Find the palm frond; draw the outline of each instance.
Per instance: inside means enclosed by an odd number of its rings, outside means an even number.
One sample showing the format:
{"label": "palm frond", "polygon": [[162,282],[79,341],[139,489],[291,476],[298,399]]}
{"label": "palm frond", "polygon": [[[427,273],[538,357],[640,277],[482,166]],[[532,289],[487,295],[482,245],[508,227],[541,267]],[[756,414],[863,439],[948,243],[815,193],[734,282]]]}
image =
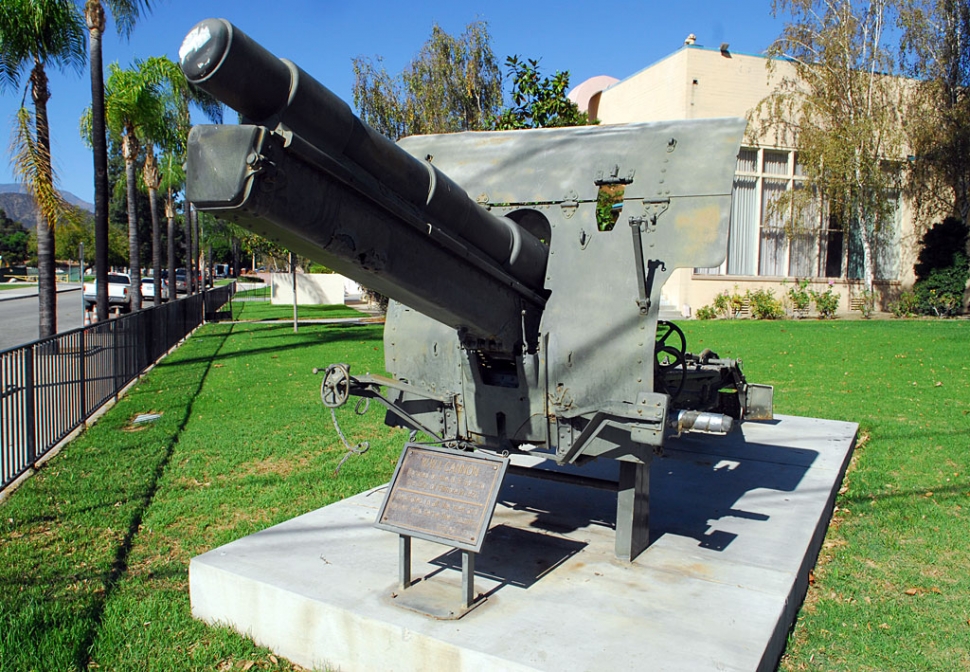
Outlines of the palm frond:
{"label": "palm frond", "polygon": [[37,62],[62,70],[72,70],[78,74],[83,72],[87,57],[86,40],[87,33],[82,15],[75,3],[70,0],[4,0],[0,5],[0,89],[18,85],[22,75]]}
{"label": "palm frond", "polygon": [[21,107],[17,112],[11,140],[11,152],[15,174],[24,187],[28,195],[32,197],[49,226],[53,227],[59,219],[71,217],[71,208],[54,186],[55,178],[50,155],[37,141],[33,131],[34,123],[34,116],[27,107]]}
{"label": "palm frond", "polygon": [[[105,0],[104,5],[106,5],[116,25],[118,33],[126,38],[129,38],[136,22],[144,14],[150,13],[152,8],[150,0]],[[91,1],[101,1],[99,0],[88,0]]]}

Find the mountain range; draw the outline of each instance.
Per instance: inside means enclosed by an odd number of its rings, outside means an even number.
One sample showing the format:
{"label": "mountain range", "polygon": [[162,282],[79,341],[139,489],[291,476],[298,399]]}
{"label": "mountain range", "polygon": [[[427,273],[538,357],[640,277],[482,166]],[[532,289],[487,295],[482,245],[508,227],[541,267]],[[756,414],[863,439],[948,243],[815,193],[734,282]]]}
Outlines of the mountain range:
{"label": "mountain range", "polygon": [[[36,225],[36,209],[33,200],[25,193],[22,184],[0,184],[0,209],[4,210],[9,218],[19,222],[30,230]],[[95,206],[66,191],[61,191],[62,196],[70,204],[92,213]]]}

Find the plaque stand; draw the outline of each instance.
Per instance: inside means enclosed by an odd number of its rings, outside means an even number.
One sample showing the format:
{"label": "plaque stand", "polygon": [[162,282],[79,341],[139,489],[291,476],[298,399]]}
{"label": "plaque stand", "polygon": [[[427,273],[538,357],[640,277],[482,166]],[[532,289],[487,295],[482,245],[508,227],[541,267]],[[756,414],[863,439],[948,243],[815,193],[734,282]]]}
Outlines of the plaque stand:
{"label": "plaque stand", "polygon": [[476,553],[461,549],[462,567],[461,598],[458,610],[448,605],[453,604],[452,599],[442,599],[441,591],[432,589],[426,580],[412,582],[411,544],[412,536],[399,534],[399,583],[400,593],[396,597],[397,603],[404,607],[441,620],[455,620],[460,618],[483,602],[486,598],[476,599],[474,585],[475,561]]}
{"label": "plaque stand", "polygon": [[[395,603],[411,610],[443,620],[457,619],[484,602],[485,598],[476,599],[474,584],[475,556],[480,551],[494,511],[500,487],[509,463],[508,459],[468,452],[407,443],[401,456],[375,523],[376,527],[397,533],[399,537],[399,565],[398,591],[392,596]],[[455,606],[453,582],[446,576],[431,580],[431,575],[412,581],[412,537],[453,547],[461,552],[462,573],[459,605]]]}

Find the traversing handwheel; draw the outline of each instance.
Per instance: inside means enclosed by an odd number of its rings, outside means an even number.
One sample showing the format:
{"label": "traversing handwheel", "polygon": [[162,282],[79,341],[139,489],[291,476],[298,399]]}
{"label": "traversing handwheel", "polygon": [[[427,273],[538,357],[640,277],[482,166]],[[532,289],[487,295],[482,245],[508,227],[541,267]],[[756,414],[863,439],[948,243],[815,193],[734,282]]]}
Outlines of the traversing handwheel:
{"label": "traversing handwheel", "polygon": [[326,368],[321,386],[321,397],[323,405],[329,408],[336,408],[341,406],[348,400],[350,391],[350,380],[349,367],[345,364],[332,364]]}
{"label": "traversing handwheel", "polygon": [[673,401],[680,395],[684,388],[687,376],[686,339],[684,333],[677,325],[671,322],[660,320],[657,324],[655,347],[655,388],[659,391],[669,395]]}

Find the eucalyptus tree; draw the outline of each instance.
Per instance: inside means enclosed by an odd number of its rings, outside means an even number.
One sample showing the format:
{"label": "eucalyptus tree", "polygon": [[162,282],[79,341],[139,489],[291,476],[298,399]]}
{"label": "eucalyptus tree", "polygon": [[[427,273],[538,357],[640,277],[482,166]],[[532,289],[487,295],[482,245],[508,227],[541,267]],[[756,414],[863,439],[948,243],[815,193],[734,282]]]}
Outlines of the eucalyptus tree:
{"label": "eucalyptus tree", "polygon": [[915,95],[910,97],[906,128],[911,159],[908,183],[908,191],[920,220],[925,224],[952,215],[966,222],[970,216],[970,5],[964,0],[910,0],[901,11],[900,23],[903,30],[902,51],[906,73],[915,79]]}
{"label": "eucalyptus tree", "polygon": [[89,34],[89,52],[92,98],[90,125],[95,130],[91,133],[94,167],[95,227],[95,262],[97,286],[97,315],[99,320],[107,319],[109,310],[107,280],[109,252],[108,202],[109,198],[107,141],[106,136],[104,97],[105,93],[102,52],[102,38],[105,27],[105,4],[116,25],[119,35],[129,37],[140,14],[151,9],[150,0],[84,0],[84,17]]}
{"label": "eucalyptus tree", "polygon": [[29,68],[29,89],[34,109],[33,115],[23,104],[18,112],[13,145],[15,169],[38,208],[36,233],[38,248],[39,335],[43,338],[56,333],[55,240],[54,228],[59,218],[65,215],[67,207],[54,185],[54,175],[51,157],[47,103],[51,96],[48,84],[47,66],[82,72],[85,59],[83,24],[76,5],[65,0],[4,0],[0,5],[0,89],[18,88],[22,77]]}
{"label": "eucalyptus tree", "polygon": [[353,60],[355,79],[353,90],[354,103],[362,119],[378,131],[395,140],[406,135],[486,129],[502,105],[501,76],[490,45],[490,36],[485,22],[477,21],[469,24],[463,34],[456,39],[434,24],[431,35],[419,53],[399,75],[393,77],[384,68],[379,57],[375,60],[359,56]]}
{"label": "eucalyptus tree", "polygon": [[[889,37],[897,6],[892,0],[774,0],[773,12],[789,15],[790,20],[769,52],[768,68],[777,68],[780,62],[789,63],[795,75],[783,77],[778,87],[749,114],[751,141],[795,148],[806,175],[806,188],[787,193],[774,205],[812,207],[806,201],[817,196],[821,197],[831,217],[848,233],[855,233],[861,241],[864,288],[871,293],[875,274],[875,243],[880,228],[890,221],[896,206],[894,199],[886,197],[896,191],[900,179],[899,160],[902,150],[902,114],[905,91],[902,79],[892,76],[896,69]],[[850,260],[844,259],[845,275]]]}

